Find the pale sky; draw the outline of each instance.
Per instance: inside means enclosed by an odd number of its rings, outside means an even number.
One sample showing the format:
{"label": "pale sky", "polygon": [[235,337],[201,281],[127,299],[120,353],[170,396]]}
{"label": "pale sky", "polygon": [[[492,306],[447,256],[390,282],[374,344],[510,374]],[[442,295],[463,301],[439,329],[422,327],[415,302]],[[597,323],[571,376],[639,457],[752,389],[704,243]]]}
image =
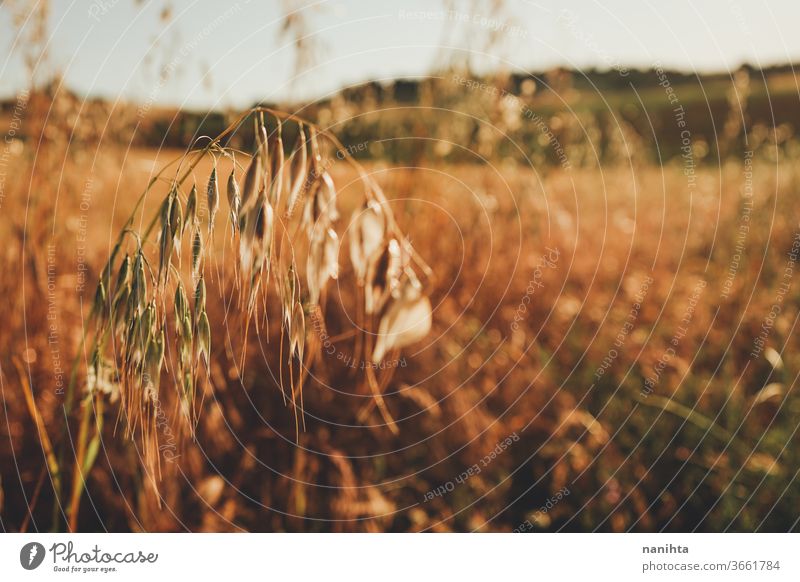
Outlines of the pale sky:
{"label": "pale sky", "polygon": [[[202,108],[248,105],[257,100],[280,100],[323,96],[344,86],[366,80],[427,75],[441,58],[441,45],[449,45],[451,54],[469,51],[477,68],[502,66],[519,70],[539,71],[556,64],[573,67],[648,66],[657,61],[665,66],[698,71],[725,71],[745,62],[764,65],[800,60],[800,3],[795,0],[705,0],[701,1],[587,0],[548,1],[506,0],[500,29],[495,32],[498,41],[487,54],[483,53],[486,34],[497,27],[485,1],[455,1],[449,14],[443,2],[418,0],[402,2],[383,0],[299,0],[294,3],[308,19],[309,35],[319,47],[313,68],[296,77],[292,44],[279,36],[283,4],[278,1],[241,0],[228,2],[209,0],[177,1],[166,28],[158,18],[165,0],[55,0],[50,20],[50,66],[62,72],[69,86],[83,95]],[[27,82],[20,52],[14,48],[17,38],[6,8],[0,5],[0,95],[8,97]],[[169,64],[175,72],[161,81],[160,69]]]}

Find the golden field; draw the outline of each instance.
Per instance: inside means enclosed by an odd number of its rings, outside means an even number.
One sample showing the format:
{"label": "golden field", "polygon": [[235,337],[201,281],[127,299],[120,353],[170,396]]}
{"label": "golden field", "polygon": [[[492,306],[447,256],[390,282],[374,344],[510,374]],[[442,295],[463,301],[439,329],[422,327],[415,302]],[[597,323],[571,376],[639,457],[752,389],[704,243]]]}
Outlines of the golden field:
{"label": "golden field", "polygon": [[[800,402],[795,387],[800,366],[795,329],[800,301],[793,244],[798,234],[798,173],[789,148],[777,160],[766,144],[747,158],[731,155],[718,164],[698,165],[689,177],[679,161],[659,163],[633,158],[587,167],[539,166],[500,156],[469,163],[416,159],[414,164],[393,163],[391,158],[364,161],[365,170],[382,186],[405,233],[435,273],[429,285],[434,318],[431,333],[376,372],[397,431],[387,428],[371,393],[356,380],[365,363],[352,357],[352,270],[343,244],[339,279],[329,287],[324,327],[307,326],[307,336],[317,347],[304,389],[304,428],[295,434],[295,415],[282,399],[279,317],[243,338],[240,323],[228,313],[233,295],[222,235],[208,282],[208,313],[216,339],[195,440],[181,430],[169,381],[163,384],[162,474],[148,474],[137,439],[127,439],[116,403],[105,404],[98,457],[86,476],[86,492],[76,520],[79,530],[142,531],[644,531],[797,530]],[[74,476],[76,413],[64,422],[64,387],[78,353],[78,386],[83,385],[88,355],[79,342],[93,301],[94,288],[116,235],[154,171],[183,152],[86,142],[78,147],[61,134],[37,142],[30,137],[8,151],[0,210],[1,311],[0,368],[4,421],[0,424],[0,516],[4,530],[45,530],[66,520],[71,506],[54,498],[46,440],[66,451],[58,466],[66,479]],[[342,231],[357,202],[347,196],[355,174],[332,153],[330,171],[339,187]],[[208,180],[210,162],[193,170],[198,185]],[[145,205],[155,213],[163,191]],[[246,366],[236,366],[246,342]]]}

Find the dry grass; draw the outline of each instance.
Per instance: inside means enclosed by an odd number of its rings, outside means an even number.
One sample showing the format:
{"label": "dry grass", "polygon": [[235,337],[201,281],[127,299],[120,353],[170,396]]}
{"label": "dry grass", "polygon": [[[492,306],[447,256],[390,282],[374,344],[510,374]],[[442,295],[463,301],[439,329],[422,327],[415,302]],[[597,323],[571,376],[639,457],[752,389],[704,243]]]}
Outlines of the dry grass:
{"label": "dry grass", "polygon": [[[119,403],[85,399],[66,435],[61,433],[62,404],[72,356],[81,353],[80,381],[88,367],[91,349],[79,349],[98,280],[121,229],[153,172],[175,153],[98,148],[39,160],[31,175],[30,158],[20,158],[3,200],[1,265],[0,294],[6,298],[0,346],[4,411],[0,449],[4,529],[47,529],[53,521],[53,480],[73,492],[82,488],[82,467],[91,468],[80,513],[55,512],[82,530],[215,531],[511,530],[528,521],[533,530],[791,529],[799,496],[795,478],[798,465],[795,326],[800,297],[793,283],[766,341],[782,358],[749,355],[779,290],[798,219],[792,198],[799,184],[795,170],[757,160],[754,165],[754,208],[744,256],[727,299],[721,295],[741,224],[741,165],[700,169],[695,195],[687,196],[680,167],[551,170],[539,175],[521,167],[451,166],[394,169],[370,164],[366,172],[388,195],[398,226],[436,273],[430,284],[434,328],[426,338],[386,358],[384,369],[372,369],[362,335],[352,332],[363,297],[357,280],[369,270],[353,269],[346,244],[340,248],[338,281],[327,286],[326,311],[321,323],[304,310],[307,374],[303,381],[304,426],[296,425],[285,378],[287,357],[298,345],[284,327],[297,311],[268,296],[256,332],[244,333],[248,319],[230,316],[243,288],[239,246],[231,248],[228,209],[222,200],[213,239],[204,228],[206,309],[212,340],[202,384],[187,426],[175,390],[175,365],[168,364],[150,434],[156,436],[160,474],[146,461],[146,441],[125,438]],[[364,189],[355,168],[336,161],[328,169],[340,195],[339,214],[348,218],[360,208]],[[34,407],[56,448],[67,445],[56,476],[30,416]],[[76,292],[83,225],[87,227],[85,291]],[[649,276],[652,280],[621,345],[614,345]],[[674,349],[647,399],[641,391],[669,348]],[[207,157],[193,171],[201,193],[214,164]],[[231,165],[217,164],[220,196],[226,198]],[[481,460],[514,433],[520,437],[484,466]],[[564,487],[571,492],[546,513],[537,510]],[[157,308],[171,314],[176,280]],[[595,374],[613,347],[617,353],[599,378]],[[477,463],[482,470],[457,483],[455,479]],[[427,495],[449,481],[457,484],[443,495]],[[22,397],[25,384],[28,375],[35,406]],[[236,171],[245,210],[244,168]],[[156,210],[168,187],[146,205]],[[191,240],[184,239],[182,257],[191,257]],[[694,293],[696,297],[689,322],[682,325]],[[178,362],[166,347],[165,362]],[[158,259],[158,243],[147,251]]]}

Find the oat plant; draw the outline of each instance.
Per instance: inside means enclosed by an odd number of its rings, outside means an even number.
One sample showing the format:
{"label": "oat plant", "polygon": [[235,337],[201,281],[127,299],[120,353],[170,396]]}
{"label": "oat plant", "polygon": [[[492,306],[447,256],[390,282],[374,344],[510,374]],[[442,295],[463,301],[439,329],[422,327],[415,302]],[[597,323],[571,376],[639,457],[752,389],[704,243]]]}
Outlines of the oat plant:
{"label": "oat plant", "polygon": [[[321,346],[308,323],[311,317],[324,323],[326,287],[338,277],[340,256],[350,258],[359,305],[356,315],[356,357],[376,363],[428,334],[431,324],[431,306],[422,286],[432,273],[401,231],[382,190],[334,136],[303,119],[266,108],[254,108],[221,133],[156,173],[115,241],[99,280],[82,350],[89,362],[83,389],[73,486],[69,509],[71,529],[75,529],[84,476],[91,469],[100,444],[103,405],[117,405],[119,430],[140,444],[145,468],[155,489],[161,476],[157,419],[164,390],[175,390],[184,434],[192,437],[200,417],[204,389],[212,389],[210,371],[214,345],[223,330],[212,329],[207,311],[207,281],[213,265],[232,285],[236,295],[235,308],[242,320],[241,366],[246,360],[247,334],[264,327],[269,309],[280,312],[280,340],[269,345],[281,353],[280,387],[294,412],[296,431],[302,431],[302,383]],[[356,169],[363,200],[349,221],[340,219],[337,189],[323,159],[333,151]],[[381,396],[384,378],[379,381],[372,366],[365,366],[364,379],[389,429],[398,430]],[[254,139],[250,153],[226,146],[231,135],[252,123]],[[206,182],[193,183],[198,163],[211,158],[215,165]],[[145,221],[145,200],[157,194],[162,198],[150,221]],[[233,162],[229,176],[219,176],[217,160]],[[69,408],[75,396],[78,375],[74,370],[67,400]],[[349,238],[348,252],[340,253],[340,237]],[[284,135],[292,125],[293,144],[284,144]]]}

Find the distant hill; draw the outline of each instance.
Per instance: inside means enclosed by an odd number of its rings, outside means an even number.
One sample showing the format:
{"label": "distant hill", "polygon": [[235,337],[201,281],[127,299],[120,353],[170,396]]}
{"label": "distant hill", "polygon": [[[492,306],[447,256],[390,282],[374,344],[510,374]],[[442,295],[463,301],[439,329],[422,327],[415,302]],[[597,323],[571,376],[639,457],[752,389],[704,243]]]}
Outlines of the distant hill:
{"label": "distant hill", "polygon": [[[410,161],[423,156],[459,161],[474,161],[474,154],[455,147],[442,147],[442,143],[455,141],[462,146],[489,145],[492,156],[520,156],[519,148],[531,155],[537,163],[558,164],[554,143],[571,153],[572,158],[586,157],[585,149],[590,143],[602,163],[620,156],[620,149],[635,143],[638,155],[666,161],[680,154],[684,129],[689,129],[692,142],[707,160],[729,155],[754,146],[746,141],[740,127],[744,123],[750,135],[757,131],[760,140],[788,141],[800,125],[800,106],[793,64],[758,69],[745,66],[733,72],[698,75],[681,71],[639,70],[578,71],[557,69],[537,74],[512,74],[477,79],[466,73],[445,72],[422,80],[402,78],[389,83],[368,82],[344,89],[331,98],[307,104],[267,104],[300,113],[323,126],[331,125],[344,144],[371,144],[354,153],[361,157],[390,157],[398,161]],[[101,135],[108,119],[115,119],[115,132],[105,132],[103,139],[151,147],[185,148],[199,136],[217,134],[235,118],[237,112],[179,110],[166,107],[146,107],[132,103],[112,105],[96,99],[86,100],[68,92],[49,87],[43,97],[60,100],[60,110],[71,112],[51,121],[75,126],[78,112],[84,126],[93,128],[86,136]],[[0,101],[0,131],[6,131],[16,100]],[[492,132],[507,132],[515,141],[485,137]],[[244,126],[235,141],[247,142],[250,128]],[[686,126],[678,125],[675,111],[682,106]],[[396,139],[410,136],[428,139],[424,141]]]}

